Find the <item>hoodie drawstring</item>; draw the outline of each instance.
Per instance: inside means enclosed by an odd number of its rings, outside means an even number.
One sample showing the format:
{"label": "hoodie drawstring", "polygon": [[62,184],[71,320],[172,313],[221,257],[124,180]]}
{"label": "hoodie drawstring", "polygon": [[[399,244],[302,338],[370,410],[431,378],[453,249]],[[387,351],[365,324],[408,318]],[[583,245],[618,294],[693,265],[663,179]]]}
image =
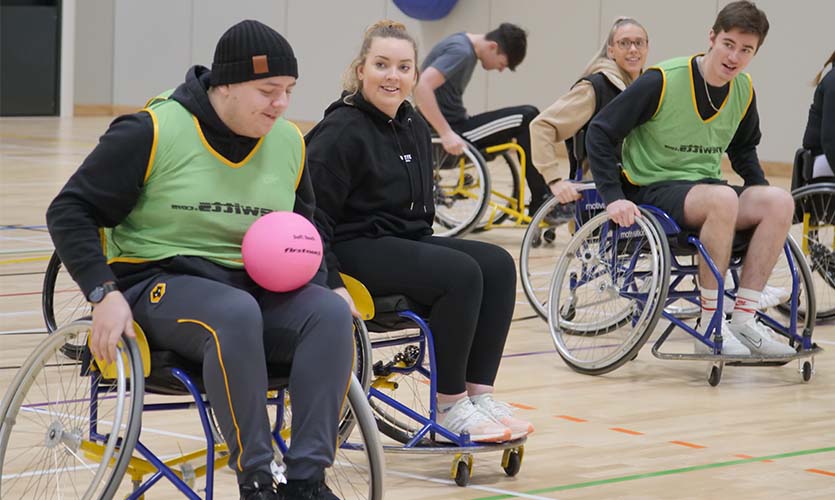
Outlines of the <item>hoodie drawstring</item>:
{"label": "hoodie drawstring", "polygon": [[[399,152],[400,161],[406,170],[409,181],[410,195],[410,205],[409,209],[411,212],[414,208],[414,184],[410,170],[405,158],[405,154],[401,144],[392,119],[387,120],[395,139]],[[410,118],[408,122],[412,122]]]}
{"label": "hoodie drawstring", "polygon": [[420,146],[415,133],[412,123],[412,119],[410,116],[407,120],[408,126],[411,133],[417,156],[419,179],[421,179],[421,188],[423,212],[427,214],[427,199],[431,190],[427,190],[422,181],[423,179],[423,163],[420,151]]}

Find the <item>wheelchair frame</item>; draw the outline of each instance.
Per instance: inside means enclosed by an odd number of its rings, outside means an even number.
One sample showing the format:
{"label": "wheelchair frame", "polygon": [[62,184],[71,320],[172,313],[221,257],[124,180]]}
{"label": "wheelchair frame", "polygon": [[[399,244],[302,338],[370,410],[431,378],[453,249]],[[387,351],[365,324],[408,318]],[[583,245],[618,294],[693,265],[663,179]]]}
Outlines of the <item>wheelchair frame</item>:
{"label": "wheelchair frame", "polygon": [[[467,141],[464,153],[455,159],[452,169],[457,168],[459,173],[454,185],[444,188],[444,183],[440,181],[443,170],[452,170],[442,166],[450,156],[442,149],[440,139],[433,138],[434,157],[436,217],[435,222],[448,230],[435,232],[439,236],[462,236],[473,230],[487,230],[499,225],[509,218],[515,219],[515,225],[519,226],[530,223],[531,217],[524,213],[524,206],[526,182],[525,177],[527,160],[525,150],[513,141],[479,149]],[[511,177],[511,193],[504,193],[495,188],[485,155],[499,155],[503,157]],[[453,206],[455,199],[475,200],[479,204],[462,221],[445,214],[445,209]],[[479,181],[474,181],[471,174],[467,177],[470,169],[476,170]],[[471,186],[482,189],[475,191]]]}
{"label": "wheelchair frame", "polygon": [[[53,454],[64,452],[69,456],[81,452],[90,460],[100,463],[95,478],[84,494],[83,498],[111,498],[120,486],[124,475],[130,475],[134,488],[128,499],[144,498],[144,493],[164,477],[187,498],[197,499],[201,498],[192,488],[197,477],[206,477],[205,498],[212,499],[214,491],[213,470],[228,463],[226,443],[216,443],[207,400],[192,377],[179,367],[162,368],[171,379],[180,383],[184,389],[172,389],[169,381],[163,386],[148,385],[152,393],[190,395],[193,401],[145,403],[146,378],[150,375],[150,352],[143,334],[137,325],[137,340],[123,338],[115,363],[102,365],[90,359],[88,351],[80,365],[89,367],[78,376],[90,374],[89,427],[86,431],[66,423],[85,417],[69,417],[59,414],[49,421],[37,422],[46,436],[44,448],[54,450]],[[368,469],[367,498],[382,499],[384,463],[376,426],[363,389],[357,378],[353,375],[347,398],[346,412],[340,425],[338,455],[341,450],[361,452],[366,460],[365,465],[352,467],[354,472]],[[206,441],[206,448],[165,460],[159,457],[139,440],[142,412],[197,408]],[[36,369],[47,367],[42,360],[51,354],[59,355],[70,336],[88,334],[93,324],[88,320],[79,320],[57,330],[45,338],[24,364],[6,394],[0,413],[3,417],[0,432],[0,473],[6,461],[9,441]],[[285,426],[284,413],[286,402],[283,388],[287,382],[279,380],[267,402],[277,408],[272,434],[279,451],[286,454],[289,431]],[[98,410],[103,396],[115,384],[118,388],[115,428],[125,428],[124,435],[100,432]],[[360,431],[361,445],[346,441],[356,427]],[[38,475],[38,471],[26,471],[10,476],[10,480]],[[123,401],[129,393],[131,406],[125,417]],[[191,462],[205,457],[205,465],[193,467]],[[339,460],[340,467],[351,460]],[[4,486],[0,478],[0,493]],[[358,492],[353,484],[347,486]],[[42,466],[31,462],[29,466]],[[134,449],[141,456],[134,456]]]}
{"label": "wheelchair frame", "polygon": [[[434,371],[435,355],[433,336],[427,321],[419,314],[410,308],[401,308],[395,311],[382,311],[387,316],[393,315],[406,321],[393,328],[385,328],[384,334],[415,327],[418,333],[402,335],[392,338],[375,338],[369,333],[372,354],[384,348],[405,346],[403,350],[385,362],[378,360],[373,366],[372,380],[367,394],[380,431],[402,445],[384,445],[384,451],[394,453],[408,453],[453,454],[451,477],[460,486],[467,486],[472,473],[474,453],[503,451],[501,466],[508,476],[515,476],[521,467],[526,437],[499,443],[479,443],[471,441],[468,434],[456,434],[437,423],[437,379]],[[429,385],[428,410],[425,405],[422,412],[405,404],[385,392],[396,390],[401,382],[392,379],[399,376],[410,378],[414,376],[419,377],[417,383],[425,382]],[[343,280],[364,320],[370,322],[380,313],[375,301],[365,287],[354,278],[343,275]],[[451,444],[438,443],[434,440],[439,436],[445,437]],[[409,299],[403,298],[392,302],[407,304]]]}
{"label": "wheelchair frame", "polygon": [[[562,253],[552,276],[546,308],[551,334],[559,354],[570,367],[582,373],[596,375],[612,371],[635,357],[653,330],[658,319],[662,317],[671,322],[653,346],[653,354],[660,359],[707,360],[711,362],[707,381],[714,386],[719,384],[724,364],[768,366],[784,364],[793,359],[799,359],[801,379],[808,383],[814,372],[814,355],[822,350],[811,341],[815,304],[814,293],[809,269],[796,243],[789,237],[783,250],[791,276],[793,293],[789,306],[789,326],[785,327],[763,311],[757,312],[757,318],[783,336],[798,350],[792,356],[731,356],[722,354],[721,323],[724,319],[721,301],[704,335],[688,325],[676,314],[665,309],[674,302],[683,299],[698,305],[698,289],[683,291],[675,290],[685,278],[697,275],[698,265],[684,265],[668,250],[668,238],[680,236],[681,228],[662,211],[652,206],[640,206],[644,218],[649,224],[637,222],[630,228],[616,228],[613,233],[617,243],[617,234],[630,231],[641,223],[648,240],[653,240],[661,246],[664,263],[661,274],[669,274],[671,266],[676,274],[669,288],[658,294],[661,306],[652,303],[653,314],[644,331],[633,334],[612,361],[601,360],[598,366],[586,366],[574,359],[564,343],[562,326],[571,322],[573,318],[564,319],[566,314],[560,301],[560,291],[567,264],[578,244],[575,240],[591,235],[595,231],[607,231],[610,224],[607,213],[603,212],[587,223],[597,225],[593,230],[584,230],[581,225]],[[713,354],[670,354],[661,352],[660,348],[677,326],[710,348]],[[730,290],[725,290],[724,281],[715,264],[698,238],[691,235],[686,238],[687,244],[695,248],[700,258],[707,263],[725,295],[732,297],[739,285]],[[597,192],[584,191],[575,208],[575,224],[581,224],[581,207],[596,206]],[[643,319],[649,295],[643,296],[623,288],[616,292],[622,297],[632,297]],[[799,298],[802,289],[806,291],[802,333],[798,334]],[[592,335],[601,335],[620,327],[617,317],[610,326]],[[580,287],[585,281],[572,274],[570,288]],[[737,280],[740,259],[731,265],[732,276]],[[566,335],[591,335],[590,332],[575,331]],[[627,269],[624,273],[640,277],[640,273]],[[525,287],[530,301],[533,294],[529,287]],[[645,249],[637,248],[635,257]],[[532,225],[528,231],[539,230]],[[540,302],[531,300],[535,306]],[[528,276],[523,273],[523,282]]]}

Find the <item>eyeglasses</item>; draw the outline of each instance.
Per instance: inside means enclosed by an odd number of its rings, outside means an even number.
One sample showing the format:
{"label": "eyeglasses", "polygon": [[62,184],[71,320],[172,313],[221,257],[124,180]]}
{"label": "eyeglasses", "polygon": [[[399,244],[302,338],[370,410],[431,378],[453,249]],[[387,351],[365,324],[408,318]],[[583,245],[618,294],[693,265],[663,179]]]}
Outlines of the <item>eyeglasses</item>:
{"label": "eyeglasses", "polygon": [[643,39],[637,39],[633,40],[625,39],[620,39],[615,42],[617,46],[623,50],[629,50],[632,45],[634,45],[636,49],[640,50],[644,49],[647,45],[647,40]]}

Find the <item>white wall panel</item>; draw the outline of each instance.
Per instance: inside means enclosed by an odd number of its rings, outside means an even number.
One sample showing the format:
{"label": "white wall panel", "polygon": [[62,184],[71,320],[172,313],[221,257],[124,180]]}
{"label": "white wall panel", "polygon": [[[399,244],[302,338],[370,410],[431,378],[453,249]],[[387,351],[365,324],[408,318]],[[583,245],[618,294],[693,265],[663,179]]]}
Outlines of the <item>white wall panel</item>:
{"label": "white wall panel", "polygon": [[193,27],[191,64],[198,64],[210,67],[217,42],[221,35],[231,26],[245,19],[253,19],[265,23],[286,37],[287,33],[287,21],[286,16],[287,0],[258,0],[212,1],[198,0],[193,3]]}
{"label": "white wall panel", "polygon": [[532,104],[542,110],[567,91],[578,78],[588,62],[599,47],[601,37],[598,27],[600,7],[598,2],[576,2],[572,1],[528,0],[522,2],[510,0],[492,0],[492,25],[497,26],[504,21],[516,23],[528,32],[528,48],[526,58],[516,71],[490,72],[488,78],[488,101],[490,109],[523,104]]}
{"label": "white wall panel", "polygon": [[191,0],[147,0],[140,2],[125,0],[116,0],[115,7],[114,40],[113,95],[115,105],[135,105],[140,106],[157,93],[175,86],[182,81],[184,75],[192,60],[191,49],[193,13]]}
{"label": "white wall panel", "polygon": [[109,105],[113,103],[114,22],[114,5],[112,0],[80,0],[75,3],[76,7],[75,20],[74,103],[86,105]]}
{"label": "white wall panel", "polygon": [[288,0],[288,37],[295,51],[299,64],[299,80],[287,113],[288,118],[300,120],[320,120],[325,108],[339,96],[341,89],[341,76],[360,49],[363,34],[368,26],[385,15],[384,0],[353,0],[349,2],[334,2],[326,0]]}
{"label": "white wall panel", "polygon": [[[318,120],[326,106],[338,96],[341,74],[358,50],[365,27],[383,17],[403,21],[417,40],[422,58],[439,39],[458,31],[483,33],[505,20],[518,23],[529,31],[529,54],[516,73],[487,73],[478,67],[465,96],[465,104],[472,113],[527,102],[542,108],[548,105],[569,87],[596,49],[615,15],[632,15],[647,27],[650,37],[649,63],[708,49],[708,33],[718,10],[730,0],[630,0],[460,0],[448,16],[439,21],[420,21],[408,18],[389,0],[353,0],[346,2],[323,0],[151,0],[77,0],[76,32],[75,97],[77,104],[141,105],[151,94],[178,84],[191,63],[210,64],[217,37],[230,25],[243,18],[256,18],[274,27],[289,39],[299,59],[300,80],[287,117],[304,120]],[[759,153],[763,160],[789,161],[801,139],[813,88],[808,84],[833,48],[830,23],[835,17],[835,2],[828,0],[799,1],[761,0],[757,4],[767,12],[773,28],[763,48],[749,67],[757,90],[763,138]]]}
{"label": "white wall panel", "polygon": [[788,2],[777,0],[758,0],[756,4],[767,13],[770,23],[770,31],[761,49],[748,68],[755,86],[763,136],[758,151],[762,160],[791,162],[796,149],[800,147],[814,90],[811,82],[835,47],[832,24],[835,19],[835,3],[831,0],[806,0],[802,2]]}

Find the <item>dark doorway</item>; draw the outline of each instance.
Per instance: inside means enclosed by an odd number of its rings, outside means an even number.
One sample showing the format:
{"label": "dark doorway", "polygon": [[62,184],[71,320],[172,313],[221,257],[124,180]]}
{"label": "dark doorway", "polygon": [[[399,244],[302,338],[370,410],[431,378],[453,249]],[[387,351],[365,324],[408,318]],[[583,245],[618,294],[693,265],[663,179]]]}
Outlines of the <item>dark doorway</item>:
{"label": "dark doorway", "polygon": [[0,116],[58,115],[60,107],[60,88],[61,0],[0,0]]}

